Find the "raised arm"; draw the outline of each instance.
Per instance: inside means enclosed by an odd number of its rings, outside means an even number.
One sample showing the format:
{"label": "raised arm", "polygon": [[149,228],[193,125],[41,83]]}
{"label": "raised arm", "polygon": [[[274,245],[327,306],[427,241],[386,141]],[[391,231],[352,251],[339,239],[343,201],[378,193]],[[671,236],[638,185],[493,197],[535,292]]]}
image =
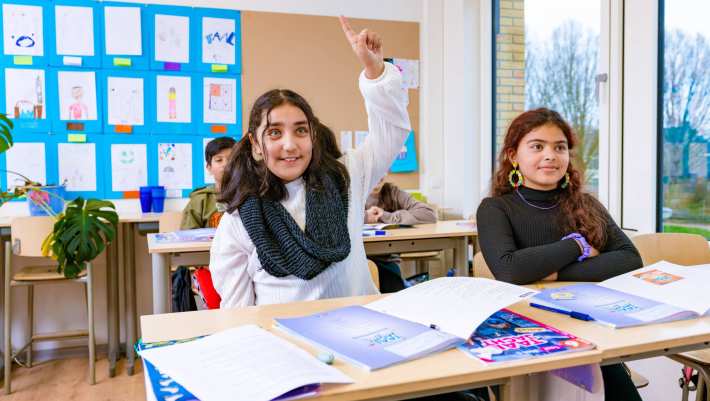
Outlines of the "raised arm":
{"label": "raised arm", "polygon": [[368,117],[369,134],[364,143],[356,150],[345,156],[345,161],[351,174],[361,174],[361,177],[354,177],[353,184],[362,185],[353,192],[362,194],[364,202],[367,195],[380,179],[386,174],[394,159],[399,152],[411,129],[407,107],[408,101],[406,89],[402,87],[400,71],[393,65],[384,62],[382,55],[382,40],[376,33],[365,29],[358,33],[354,31],[345,17],[340,17],[341,25],[346,38],[364,69],[360,77],[359,87],[364,98]]}

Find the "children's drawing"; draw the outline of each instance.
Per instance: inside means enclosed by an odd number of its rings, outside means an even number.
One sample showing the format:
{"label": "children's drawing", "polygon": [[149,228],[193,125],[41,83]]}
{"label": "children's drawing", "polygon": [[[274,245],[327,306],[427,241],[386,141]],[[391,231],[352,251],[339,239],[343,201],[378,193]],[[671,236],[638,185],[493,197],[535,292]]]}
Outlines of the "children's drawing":
{"label": "children's drawing", "polygon": [[4,51],[6,55],[44,56],[42,7],[38,6],[5,3],[2,5],[3,15],[3,22],[2,20]]}
{"label": "children's drawing", "polygon": [[155,14],[155,60],[159,61],[181,63],[189,63],[189,18],[184,16]]}
{"label": "children's drawing", "polygon": [[105,31],[105,49],[107,55],[127,55],[138,56],[142,55],[141,7],[120,7],[106,6],[104,9]]}
{"label": "children's drawing", "polygon": [[24,185],[24,179],[17,175],[9,172],[11,171],[21,174],[36,182],[47,184],[46,175],[46,168],[45,143],[27,143],[15,142],[13,146],[6,152],[7,175],[8,191],[12,191],[17,186]]}
{"label": "children's drawing", "polygon": [[108,107],[108,123],[112,125],[144,125],[144,97],[143,78],[110,77],[107,79]]}
{"label": "children's drawing", "polygon": [[230,124],[236,123],[236,80],[227,78],[212,78],[206,77],[203,81],[203,118],[205,123]]}
{"label": "children's drawing", "polygon": [[229,64],[235,64],[235,51],[236,41],[235,26],[236,24],[234,19],[202,17],[202,63]]}
{"label": "children's drawing", "polygon": [[168,118],[173,120],[177,118],[176,105],[176,97],[177,99],[176,91],[174,87],[170,87],[168,91],[168,111],[169,115]]}
{"label": "children's drawing", "polygon": [[189,143],[158,143],[158,177],[159,185],[163,186],[167,189],[188,189],[192,188],[192,145]]}
{"label": "children's drawing", "polygon": [[91,71],[58,71],[58,82],[60,113],[60,120],[97,120],[97,101],[95,72]]}
{"label": "children's drawing", "polygon": [[94,38],[93,9],[89,7],[55,5],[56,39],[57,55],[85,56],[94,56]]}
{"label": "children's drawing", "polygon": [[67,185],[67,191],[96,191],[97,187],[96,172],[96,153],[95,144],[91,143],[60,143],[58,146],[58,163],[59,183]]}
{"label": "children's drawing", "polygon": [[45,77],[44,70],[26,69],[17,69],[9,68],[5,70],[5,79],[6,91],[5,95],[6,105],[6,113],[10,118],[23,120],[46,119],[46,109],[44,100],[46,91],[45,86]]}
{"label": "children's drawing", "polygon": [[157,97],[157,122],[186,123],[191,123],[191,81],[190,77],[180,76],[158,75],[156,79]]}
{"label": "children's drawing", "polygon": [[146,186],[148,181],[147,166],[147,146],[144,144],[111,144],[111,157],[112,191],[118,192],[127,191],[137,191],[140,186]]}

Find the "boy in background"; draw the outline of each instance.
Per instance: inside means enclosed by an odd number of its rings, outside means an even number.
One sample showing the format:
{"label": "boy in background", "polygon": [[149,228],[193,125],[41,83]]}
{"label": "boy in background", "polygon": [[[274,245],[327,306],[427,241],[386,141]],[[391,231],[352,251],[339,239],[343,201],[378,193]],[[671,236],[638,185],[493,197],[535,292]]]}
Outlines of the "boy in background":
{"label": "boy in background", "polygon": [[[224,169],[229,159],[232,148],[237,142],[231,137],[218,137],[208,143],[205,150],[206,169],[214,178],[215,184],[195,189],[190,195],[190,200],[183,210],[181,225],[181,230],[185,230],[210,227],[216,228],[224,211],[216,201],[219,192]],[[203,301],[209,309],[219,308],[220,298],[213,287],[210,272],[206,267],[197,267],[191,276],[189,268],[181,265],[173,275],[173,311],[177,312],[197,310],[197,306],[192,295],[194,286],[195,292],[201,296]]]}

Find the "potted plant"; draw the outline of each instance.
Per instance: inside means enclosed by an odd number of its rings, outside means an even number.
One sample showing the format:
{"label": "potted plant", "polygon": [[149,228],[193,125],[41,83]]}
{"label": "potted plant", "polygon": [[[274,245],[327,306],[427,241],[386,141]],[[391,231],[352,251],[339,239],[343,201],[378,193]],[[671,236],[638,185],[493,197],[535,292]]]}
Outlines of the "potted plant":
{"label": "potted plant", "polygon": [[117,231],[118,219],[114,204],[109,201],[93,199],[84,200],[80,197],[66,204],[65,211],[57,215],[53,230],[43,242],[43,254],[57,260],[59,271],[64,273],[66,278],[76,278],[84,268],[86,263],[96,258],[115,237]]}
{"label": "potted plant", "polygon": [[[50,197],[59,196],[42,189],[41,185],[20,174],[15,173],[23,179],[23,185],[17,186],[11,191],[0,191],[0,206],[6,202],[26,196],[49,215],[53,216],[56,220],[53,230],[43,242],[43,253],[57,260],[59,271],[64,273],[65,277],[74,278],[78,276],[85,267],[85,263],[95,259],[116,236],[118,221],[118,217],[113,203],[105,200],[90,199],[86,200],[80,197],[66,204],[64,210],[57,213],[56,208],[52,208]],[[0,113],[0,153],[7,151],[13,144],[12,131],[14,123],[5,115]]]}

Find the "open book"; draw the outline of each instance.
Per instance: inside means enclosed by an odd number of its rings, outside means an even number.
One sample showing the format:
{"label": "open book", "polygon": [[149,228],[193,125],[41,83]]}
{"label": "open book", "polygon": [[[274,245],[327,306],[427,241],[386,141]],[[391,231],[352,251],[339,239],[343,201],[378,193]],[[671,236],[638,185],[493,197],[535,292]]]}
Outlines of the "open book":
{"label": "open book", "polygon": [[[300,348],[254,325],[245,325],[191,341],[161,346],[142,346],[139,353],[146,362],[146,387],[148,399],[163,400],[185,399],[250,401],[285,400],[316,394],[321,383],[352,383],[351,379],[337,369],[327,365]],[[185,398],[175,398],[181,394]]]}
{"label": "open book", "polygon": [[693,318],[710,314],[710,298],[707,294],[710,277],[710,265],[680,266],[664,261],[641,268],[596,284],[581,284],[546,290],[535,296],[531,302],[558,309],[565,312],[576,312],[591,316],[596,322],[618,328]]}
{"label": "open book", "polygon": [[169,243],[196,242],[209,242],[213,240],[216,232],[216,228],[197,228],[199,229],[184,230],[154,234],[154,239],[156,243],[164,244]]}
{"label": "open book", "polygon": [[368,304],[341,308],[304,317],[275,319],[277,328],[311,343],[315,346],[327,349],[346,361],[367,370],[374,370],[448,349],[464,342],[482,322],[495,312],[502,308],[534,295],[536,291],[502,282],[481,278],[459,277],[444,277],[422,283]]}

